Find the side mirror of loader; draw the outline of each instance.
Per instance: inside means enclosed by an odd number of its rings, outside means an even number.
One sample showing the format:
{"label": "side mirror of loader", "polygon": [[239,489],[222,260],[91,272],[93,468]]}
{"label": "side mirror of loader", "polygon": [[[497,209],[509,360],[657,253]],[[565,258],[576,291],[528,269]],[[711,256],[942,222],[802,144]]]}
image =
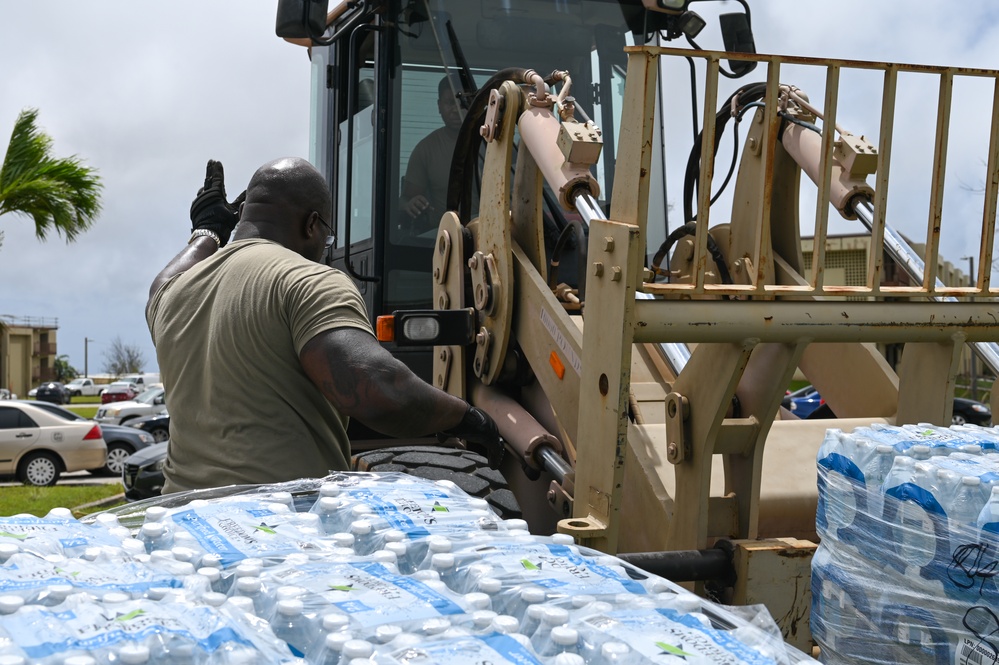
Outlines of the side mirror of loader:
{"label": "side mirror of loader", "polygon": [[[726,51],[752,54],[756,54],[755,42],[747,14],[737,12],[719,15],[719,19]],[[728,65],[733,74],[740,77],[754,70],[757,66],[757,62],[747,61],[728,60]]]}
{"label": "side mirror of loader", "polygon": [[328,12],[328,0],[279,0],[276,21],[276,33],[278,37],[289,39],[317,39],[321,38],[326,29],[326,19]]}

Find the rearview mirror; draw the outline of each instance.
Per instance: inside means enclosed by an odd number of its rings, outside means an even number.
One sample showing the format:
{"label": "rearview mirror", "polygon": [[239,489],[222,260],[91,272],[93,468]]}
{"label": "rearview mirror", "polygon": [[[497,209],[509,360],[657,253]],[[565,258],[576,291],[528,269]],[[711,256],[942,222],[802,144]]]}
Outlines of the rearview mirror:
{"label": "rearview mirror", "polygon": [[328,12],[328,0],[279,0],[278,5],[276,23],[276,33],[278,37],[289,39],[303,38],[314,39],[322,37],[326,27],[326,19]]}

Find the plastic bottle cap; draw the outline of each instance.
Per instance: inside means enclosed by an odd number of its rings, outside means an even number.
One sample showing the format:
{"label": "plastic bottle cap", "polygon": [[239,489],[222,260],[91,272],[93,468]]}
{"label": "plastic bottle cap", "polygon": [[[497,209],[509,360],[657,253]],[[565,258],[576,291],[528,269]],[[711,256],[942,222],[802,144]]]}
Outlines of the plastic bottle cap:
{"label": "plastic bottle cap", "polygon": [[529,605],[526,612],[526,616],[535,622],[540,623],[542,620],[547,607],[541,604]]}
{"label": "plastic bottle cap", "polygon": [[71,510],[65,507],[54,507],[46,514],[46,519],[74,520]]}
{"label": "plastic bottle cap", "polygon": [[20,549],[16,544],[10,543],[4,543],[0,545],[0,560],[5,560],[9,558],[20,551]]}
{"label": "plastic bottle cap", "polygon": [[249,648],[232,650],[228,654],[228,663],[235,665],[249,665],[258,661],[260,656],[256,650]]}
{"label": "plastic bottle cap", "polygon": [[383,534],[383,537],[386,543],[401,542],[405,541],[407,539],[407,535],[403,531],[396,529],[390,529]]}
{"label": "plastic bottle cap", "polygon": [[364,504],[359,504],[351,507],[351,515],[356,518],[373,513],[373,509],[371,507]]}
{"label": "plastic bottle cap", "polygon": [[337,497],[340,493],[340,486],[335,483],[324,483],[320,486],[319,493],[321,497],[320,501],[324,498]]}
{"label": "plastic bottle cap", "polygon": [[490,626],[495,618],[500,615],[491,610],[477,610],[471,614],[473,623],[476,627],[482,629]]}
{"label": "plastic bottle cap", "polygon": [[270,502],[265,504],[266,509],[270,511],[271,513],[284,515],[293,512],[290,507],[286,504],[278,502]]}
{"label": "plastic bottle cap", "polygon": [[204,567],[222,568],[221,555],[213,553],[202,556],[199,564]]}
{"label": "plastic bottle cap", "polygon": [[244,563],[237,566],[235,570],[235,574],[237,578],[246,577],[258,577],[262,571],[262,567],[258,565]]}
{"label": "plastic bottle cap", "polygon": [[270,497],[272,501],[284,504],[289,506],[293,504],[294,500],[293,495],[289,492],[281,491],[273,493]]}
{"label": "plastic bottle cap", "polygon": [[82,554],[81,558],[82,558],[88,561],[94,561],[100,557],[101,553],[101,548],[97,547],[87,547]]}
{"label": "plastic bottle cap", "polygon": [[144,523],[140,529],[140,535],[149,538],[158,538],[162,537],[166,530],[166,526],[161,523],[157,522]]}
{"label": "plastic bottle cap", "polygon": [[342,656],[346,658],[366,658],[370,656],[374,650],[372,645],[368,642],[364,640],[357,640],[351,639],[344,644],[342,650]]}
{"label": "plastic bottle cap", "polygon": [[345,644],[353,639],[351,634],[345,631],[328,633],[324,641],[326,648],[335,652],[341,652]]}
{"label": "plastic bottle cap", "polygon": [[423,582],[432,581],[440,581],[440,574],[434,570],[426,569],[415,572],[410,576]]}
{"label": "plastic bottle cap", "polygon": [[336,632],[342,630],[348,626],[350,622],[349,618],[341,614],[334,613],[330,613],[323,616],[322,621],[322,629],[328,632]]}
{"label": "plastic bottle cap", "polygon": [[384,549],[375,552],[371,555],[371,559],[380,563],[387,564],[394,566],[397,562],[398,558],[396,554],[390,550]]}
{"label": "plastic bottle cap", "polygon": [[402,633],[402,628],[396,625],[388,624],[379,626],[375,631],[375,636],[378,641],[384,644],[390,642]]}
{"label": "plastic bottle cap", "polygon": [[571,602],[573,607],[577,609],[581,608],[595,601],[596,599],[593,595],[579,594],[581,595],[573,596]]}
{"label": "plastic bottle cap", "polygon": [[993,497],[999,497],[999,485],[997,485],[992,487],[991,493]]}
{"label": "plastic bottle cap", "polygon": [[175,559],[179,561],[188,562],[192,561],[197,555],[196,551],[187,547],[180,546],[170,549]]}
{"label": "plastic bottle cap", "polygon": [[684,613],[688,612],[699,611],[701,606],[701,602],[699,598],[692,594],[683,594],[677,596],[675,603],[676,607],[680,612]]}
{"label": "plastic bottle cap", "polygon": [[495,617],[491,626],[498,632],[508,634],[515,633],[519,627],[519,622],[515,617],[507,615],[502,615]]}
{"label": "plastic bottle cap", "polygon": [[226,604],[231,606],[238,611],[241,611],[247,613],[254,613],[254,605],[252,599],[245,597],[238,596],[228,597]]}
{"label": "plastic bottle cap", "polygon": [[339,500],[331,496],[324,496],[318,501],[319,512],[326,514],[332,513],[337,511],[339,507]]}
{"label": "plastic bottle cap", "polygon": [[562,625],[568,622],[569,616],[568,611],[563,608],[557,607],[547,607],[542,618],[543,622],[551,626],[557,626]]}
{"label": "plastic bottle cap", "polygon": [[210,592],[212,591],[202,594],[201,599],[203,603],[212,607],[221,607],[227,600],[227,595],[217,592]]}
{"label": "plastic bottle cap", "polygon": [[601,652],[604,657],[608,659],[615,658],[620,658],[628,654],[631,650],[627,643],[610,641],[605,643],[601,647]]}
{"label": "plastic bottle cap", "polygon": [[245,593],[256,593],[260,591],[262,587],[262,583],[259,577],[248,576],[246,577],[239,577],[236,581],[236,587],[238,591]]}
{"label": "plastic bottle cap", "polygon": [[214,583],[218,581],[221,577],[221,572],[219,569],[208,567],[204,567],[197,569],[197,574],[202,576],[208,579],[210,583]]}
{"label": "plastic bottle cap", "polygon": [[464,599],[469,608],[476,610],[482,610],[487,609],[492,605],[488,594],[477,592],[465,594]]}
{"label": "plastic bottle cap", "polygon": [[552,640],[557,644],[561,646],[569,646],[577,643],[579,638],[578,631],[575,629],[565,626],[557,626],[552,629],[551,634]]}
{"label": "plastic bottle cap", "polygon": [[522,519],[507,519],[509,520],[504,520],[504,524],[507,529],[512,530],[521,530],[528,531],[529,529],[528,523]]}
{"label": "plastic bottle cap", "polygon": [[332,540],[335,546],[349,549],[353,548],[355,541],[355,536],[351,533],[337,533],[332,536]]}
{"label": "plastic bottle cap", "polygon": [[122,541],[122,549],[128,554],[132,556],[139,554],[145,553],[145,545],[140,541],[130,538]]}
{"label": "plastic bottle cap", "polygon": [[476,583],[479,591],[485,594],[494,594],[499,593],[502,589],[502,582],[498,579],[490,577],[480,577]]}
{"label": "plastic bottle cap", "polygon": [[980,478],[976,476],[964,476],[962,479],[962,485],[969,486],[980,486],[981,482]]}
{"label": "plastic bottle cap", "polygon": [[356,536],[362,536],[370,534],[373,529],[372,525],[370,521],[361,519],[353,521],[350,526],[350,533]]}
{"label": "plastic bottle cap", "polygon": [[450,539],[442,536],[432,536],[428,541],[428,546],[431,553],[446,553],[452,550],[453,545]]}
{"label": "plastic bottle cap", "polygon": [[54,584],[46,586],[46,593],[51,597],[61,599],[68,597],[73,591],[74,587],[69,584]]}
{"label": "plastic bottle cap", "polygon": [[569,653],[561,653],[556,655],[552,662],[553,665],[585,665],[586,661],[583,657],[577,654]]}
{"label": "plastic bottle cap", "polygon": [[146,595],[149,599],[154,600],[161,600],[169,593],[170,589],[166,587],[152,587],[147,590]]}
{"label": "plastic bottle cap", "polygon": [[150,656],[149,648],[140,644],[131,644],[123,646],[119,651],[118,655],[121,662],[127,665],[139,665],[148,661]]}
{"label": "plastic bottle cap", "polygon": [[314,527],[318,526],[321,520],[318,514],[314,513],[298,513],[296,516],[296,520],[302,527]]}
{"label": "plastic bottle cap", "polygon": [[302,601],[298,599],[286,599],[277,601],[277,611],[280,615],[289,617],[301,615],[304,609]]}
{"label": "plastic bottle cap", "polygon": [[292,585],[286,585],[277,588],[275,592],[275,596],[278,601],[295,599],[299,599],[308,592],[301,587]]}
{"label": "plastic bottle cap", "polygon": [[453,568],[455,564],[455,557],[452,553],[446,552],[433,554],[431,561],[432,568],[436,570],[444,570]]}
{"label": "plastic bottle cap", "polygon": [[539,603],[544,601],[546,597],[546,591],[537,587],[529,587],[522,590],[520,596],[523,601],[529,603]]}
{"label": "plastic bottle cap", "polygon": [[551,543],[558,545],[576,545],[574,537],[568,534],[556,533],[551,536]]}
{"label": "plastic bottle cap", "polygon": [[0,597],[0,614],[8,615],[17,612],[25,603],[24,599],[19,596],[13,595],[4,595]]}
{"label": "plastic bottle cap", "polygon": [[165,507],[159,506],[153,506],[146,509],[145,514],[145,522],[148,523],[161,522],[166,516],[168,511]]}
{"label": "plastic bottle cap", "polygon": [[433,635],[445,632],[451,627],[451,623],[449,620],[442,618],[433,618],[435,619],[430,619],[425,622],[422,627],[424,632],[428,635]]}
{"label": "plastic bottle cap", "polygon": [[0,655],[0,665],[25,665],[27,662],[23,656],[12,654],[7,654],[5,655]]}
{"label": "plastic bottle cap", "polygon": [[130,598],[129,594],[120,592],[109,592],[104,594],[101,598],[102,603],[107,604],[113,604],[127,602]]}

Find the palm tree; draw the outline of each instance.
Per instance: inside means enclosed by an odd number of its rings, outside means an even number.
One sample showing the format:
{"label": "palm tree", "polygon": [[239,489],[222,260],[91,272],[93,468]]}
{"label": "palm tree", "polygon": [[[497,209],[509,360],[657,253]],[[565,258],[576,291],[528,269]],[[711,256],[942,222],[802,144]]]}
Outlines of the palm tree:
{"label": "palm tree", "polygon": [[52,139],[36,126],[38,110],[29,108],[22,111],[17,118],[0,172],[0,216],[9,213],[20,213],[34,219],[36,237],[43,241],[51,228],[65,236],[68,243],[94,224],[101,209],[101,191],[103,187],[96,169],[85,166],[78,157],[58,158],[51,155]]}

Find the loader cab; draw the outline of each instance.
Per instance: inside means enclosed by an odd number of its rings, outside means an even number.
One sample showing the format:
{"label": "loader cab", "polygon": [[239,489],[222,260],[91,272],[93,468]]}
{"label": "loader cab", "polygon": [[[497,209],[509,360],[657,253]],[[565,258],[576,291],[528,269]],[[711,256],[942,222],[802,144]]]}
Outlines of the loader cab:
{"label": "loader cab", "polygon": [[[335,6],[321,45],[312,45],[311,160],[327,177],[335,201],[337,242],[324,260],[349,274],[359,286],[372,319],[399,309],[432,308],[431,254],[443,206],[440,192],[424,193],[430,204],[417,216],[407,207],[415,180],[447,178],[449,155],[444,117],[447,112],[461,116],[473,92],[498,70],[510,67],[532,68],[544,75],[557,68],[571,71],[576,104],[604,130],[603,156],[595,171],[602,193],[601,203],[607,207],[614,173],[615,138],[619,129],[626,63],[623,47],[646,41],[649,14],[639,0],[386,0]],[[432,360],[429,349],[392,348],[392,352],[426,380],[430,375]],[[546,246],[550,252],[570,212],[548,211],[546,215]],[[572,255],[560,266],[560,281],[571,283],[576,278]],[[650,245],[665,238],[665,211],[660,200],[660,238],[650,237]],[[443,161],[428,167],[428,150],[419,147],[423,139],[434,142],[430,162]]]}

